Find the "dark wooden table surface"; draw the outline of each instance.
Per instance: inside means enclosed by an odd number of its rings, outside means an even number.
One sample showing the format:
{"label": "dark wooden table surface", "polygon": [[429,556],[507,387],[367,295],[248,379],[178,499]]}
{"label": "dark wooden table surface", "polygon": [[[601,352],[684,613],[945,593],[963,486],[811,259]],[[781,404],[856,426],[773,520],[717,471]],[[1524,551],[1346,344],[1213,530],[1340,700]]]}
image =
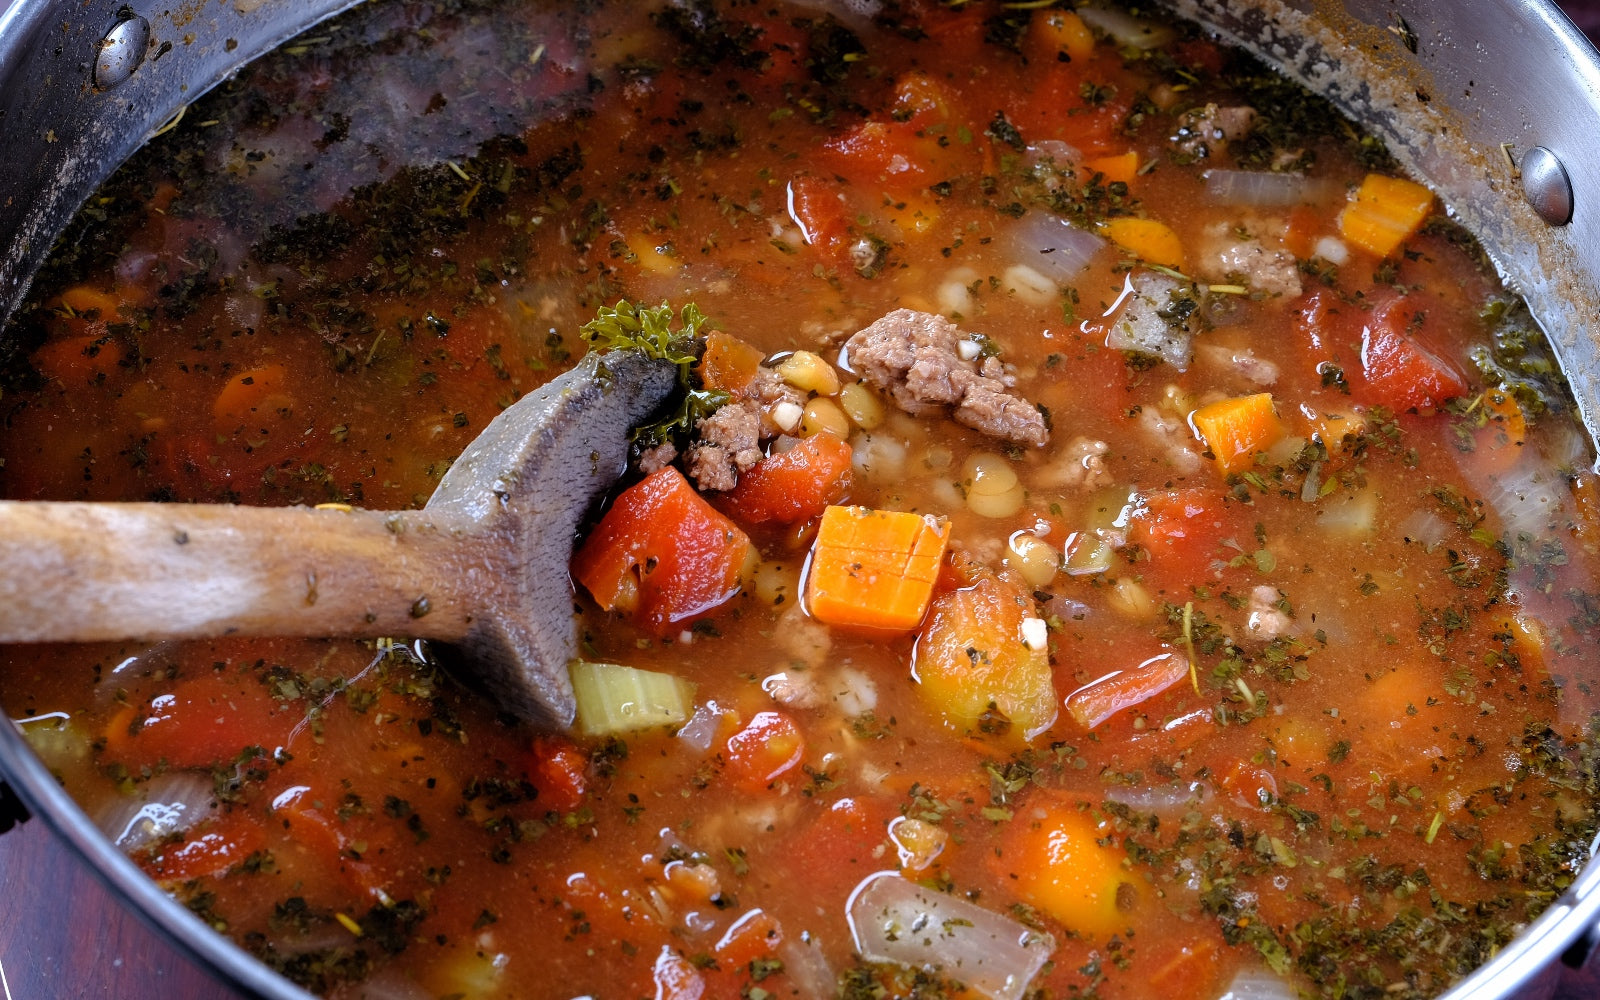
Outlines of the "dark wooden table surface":
{"label": "dark wooden table surface", "polygon": [[[232,994],[125,911],[36,819],[0,836],[0,1000],[63,1000],[98,997],[120,1000],[185,1000],[189,998],[231,998]],[[1600,997],[1600,959],[1579,971],[1551,967],[1542,982],[1555,981],[1554,1000],[1595,1000]],[[1562,4],[1577,25],[1594,37],[1600,37],[1600,0],[1573,0]],[[0,0],[1,11],[10,0]]]}

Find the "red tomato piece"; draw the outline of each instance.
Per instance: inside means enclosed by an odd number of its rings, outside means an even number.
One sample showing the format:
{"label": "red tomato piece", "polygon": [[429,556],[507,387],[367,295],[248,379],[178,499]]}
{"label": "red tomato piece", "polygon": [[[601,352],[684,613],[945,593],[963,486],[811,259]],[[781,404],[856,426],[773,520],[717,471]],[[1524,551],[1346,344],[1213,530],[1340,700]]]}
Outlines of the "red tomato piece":
{"label": "red tomato piece", "polygon": [[842,499],[849,483],[852,455],[851,447],[833,434],[822,432],[805,439],[789,451],[769,456],[742,474],[735,488],[724,495],[722,506],[731,516],[746,524],[778,523],[795,524],[820,516],[826,507]]}
{"label": "red tomato piece", "polygon": [[238,808],[191,830],[183,842],[165,846],[142,862],[142,866],[154,879],[178,882],[222,874],[265,846],[265,832],[257,818]]}
{"label": "red tomato piece", "polygon": [[381,856],[388,866],[397,863],[399,853],[391,847],[393,828],[369,821],[357,824],[359,817],[341,818],[337,810],[337,799],[323,800],[317,791],[302,786],[275,796],[272,815],[288,832],[296,848],[312,855],[318,863],[336,872],[341,882],[350,890],[380,896],[393,872],[380,869],[376,862]]}
{"label": "red tomato piece", "polygon": [[1361,358],[1364,378],[1371,398],[1395,411],[1430,410],[1468,391],[1466,377],[1456,365],[1424,344],[1420,338],[1426,319],[1424,313],[1402,298],[1374,308],[1362,332]]}
{"label": "red tomato piece", "polygon": [[572,741],[560,736],[544,736],[534,740],[529,776],[539,793],[538,801],[544,807],[563,812],[573,811],[581,805],[587,790],[587,757]]}
{"label": "red tomato piece", "polygon": [[804,241],[829,259],[847,257],[853,208],[845,187],[832,179],[803,174],[791,179],[787,192],[789,214],[799,227]]}
{"label": "red tomato piece", "polygon": [[1049,63],[1028,90],[1018,89],[1006,108],[1007,118],[1021,133],[1024,140],[1031,143],[1047,139],[1064,141],[1089,157],[1122,152],[1128,143],[1121,129],[1132,106],[1126,97],[1114,97],[1097,104],[1089,104],[1083,96],[1084,83],[1093,81],[1085,64],[1075,63]]}
{"label": "red tomato piece", "polygon": [[123,732],[108,731],[105,757],[113,762],[147,764],[163,761],[176,768],[201,768],[236,760],[247,747],[256,747],[266,754],[286,745],[292,729],[306,718],[301,702],[278,702],[267,687],[251,675],[213,673],[179,684],[173,691],[152,698],[142,719],[136,714],[124,722]]}
{"label": "red tomato piece", "polygon": [[730,969],[742,967],[754,960],[772,954],[783,941],[781,927],[775,919],[759,907],[745,913],[732,924],[714,948],[719,965]]}
{"label": "red tomato piece", "polygon": [[766,710],[755,715],[747,725],[728,739],[724,756],[724,772],[736,783],[749,790],[760,790],[800,764],[805,748],[804,739],[796,723],[784,713]]}
{"label": "red tomato piece", "polygon": [[658,636],[672,633],[682,624],[710,612],[738,592],[740,571],[751,546],[748,537],[700,496],[676,469],[669,465],[622,492],[572,560],[572,574],[604,609],[628,613],[639,627]]}
{"label": "red tomato piece", "polygon": [[1229,552],[1221,546],[1224,539],[1236,536],[1236,516],[1226,503],[1220,489],[1200,487],[1155,493],[1145,497],[1133,514],[1128,528],[1128,540],[1142,547],[1149,556],[1149,564],[1141,570],[1166,589],[1193,584],[1208,574],[1216,560],[1228,558]]}

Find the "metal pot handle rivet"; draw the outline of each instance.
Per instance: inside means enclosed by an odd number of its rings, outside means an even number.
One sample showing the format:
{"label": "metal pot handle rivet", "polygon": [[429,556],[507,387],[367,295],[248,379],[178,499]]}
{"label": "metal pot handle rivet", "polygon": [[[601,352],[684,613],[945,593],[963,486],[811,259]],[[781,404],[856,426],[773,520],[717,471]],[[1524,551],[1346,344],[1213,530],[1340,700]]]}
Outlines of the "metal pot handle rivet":
{"label": "metal pot handle rivet", "polygon": [[1574,194],[1571,182],[1566,170],[1555,154],[1545,147],[1534,147],[1523,156],[1519,165],[1526,199],[1544,221],[1555,226],[1564,226],[1572,220],[1574,209]]}
{"label": "metal pot handle rivet", "polygon": [[94,65],[94,83],[100,90],[111,89],[127,80],[143,61],[149,44],[151,32],[149,22],[141,16],[133,15],[118,21],[102,40]]}
{"label": "metal pot handle rivet", "polygon": [[5,782],[0,781],[0,834],[4,834],[16,826],[30,819],[31,815],[26,807]]}

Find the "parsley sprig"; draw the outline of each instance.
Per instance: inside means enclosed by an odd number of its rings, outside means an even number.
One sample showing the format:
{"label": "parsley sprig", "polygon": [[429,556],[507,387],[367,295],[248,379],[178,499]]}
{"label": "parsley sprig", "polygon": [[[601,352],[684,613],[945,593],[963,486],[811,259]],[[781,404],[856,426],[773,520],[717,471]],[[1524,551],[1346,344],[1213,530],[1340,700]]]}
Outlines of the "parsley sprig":
{"label": "parsley sprig", "polygon": [[688,303],[676,311],[666,301],[655,307],[642,306],[620,299],[615,306],[600,306],[594,318],[582,326],[581,335],[594,348],[602,351],[637,350],[648,357],[668,360],[677,366],[679,389],[675,405],[664,419],[635,429],[630,439],[642,448],[650,448],[689,434],[694,426],[732,398],[727,392],[698,386],[694,368],[704,348],[703,330],[709,327],[710,321],[694,303]]}

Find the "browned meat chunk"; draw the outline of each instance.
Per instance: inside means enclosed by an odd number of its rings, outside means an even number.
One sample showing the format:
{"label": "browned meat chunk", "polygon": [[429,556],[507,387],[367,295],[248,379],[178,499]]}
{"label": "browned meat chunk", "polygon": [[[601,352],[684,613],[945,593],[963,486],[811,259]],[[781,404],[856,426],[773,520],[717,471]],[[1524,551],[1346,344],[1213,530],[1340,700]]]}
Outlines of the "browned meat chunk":
{"label": "browned meat chunk", "polygon": [[696,426],[696,440],[686,451],[685,464],[688,475],[704,490],[730,490],[737,484],[739,474],[760,461],[763,456],[759,446],[761,423],[761,410],[755,403],[745,400],[725,404]]}
{"label": "browned meat chunk", "polygon": [[649,475],[671,464],[677,457],[678,451],[673,442],[669,440],[643,451],[640,456],[639,463],[639,471],[645,475]]}
{"label": "browned meat chunk", "polygon": [[[1048,431],[1043,414],[1036,405],[1011,391],[1012,380],[994,357],[979,359],[975,340],[940,315],[901,308],[886,315],[851,337],[844,348],[849,367],[911,414],[918,415],[948,410],[955,421],[1006,441],[1040,447],[1048,441]],[[970,345],[963,354],[962,342]]]}

